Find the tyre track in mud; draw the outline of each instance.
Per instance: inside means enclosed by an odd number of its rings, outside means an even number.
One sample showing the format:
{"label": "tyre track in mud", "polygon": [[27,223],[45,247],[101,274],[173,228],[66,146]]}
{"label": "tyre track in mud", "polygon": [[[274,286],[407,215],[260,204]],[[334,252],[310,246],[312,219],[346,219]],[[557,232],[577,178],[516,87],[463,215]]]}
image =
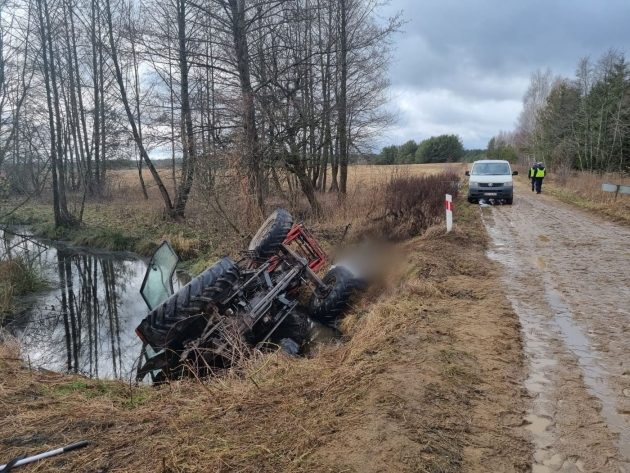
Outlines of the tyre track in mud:
{"label": "tyre track in mud", "polygon": [[488,256],[503,264],[505,291],[520,319],[525,350],[530,370],[525,385],[531,397],[529,412],[524,421],[524,428],[530,432],[534,445],[533,472],[630,472],[630,228],[614,224],[561,203],[545,195],[532,194],[521,187],[513,206],[482,208],[482,217],[493,242]]}

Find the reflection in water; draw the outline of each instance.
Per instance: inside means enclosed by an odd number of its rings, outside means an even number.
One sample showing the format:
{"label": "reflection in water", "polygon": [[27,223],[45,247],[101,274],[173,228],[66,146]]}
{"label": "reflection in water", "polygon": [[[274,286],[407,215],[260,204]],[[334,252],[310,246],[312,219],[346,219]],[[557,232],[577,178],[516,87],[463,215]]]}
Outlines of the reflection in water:
{"label": "reflection in water", "polygon": [[3,235],[0,256],[19,255],[29,259],[44,275],[53,289],[33,296],[24,301],[25,308],[5,327],[20,341],[23,356],[33,366],[52,370],[79,373],[92,377],[107,378],[129,378],[133,373],[134,365],[142,345],[133,330],[146,314],[147,308],[138,291],[142,281],[146,267],[144,262],[124,254],[96,253],[76,249],[48,246],[28,238]]}
{"label": "reflection in water", "polygon": [[[74,247],[56,246],[45,244],[26,235],[17,235],[0,231],[0,259],[21,256],[35,266],[50,285],[50,290],[30,296],[22,301],[22,310],[11,319],[5,328],[20,341],[22,356],[34,368],[42,368],[54,371],[78,373],[91,377],[131,379],[135,377],[136,365],[142,345],[134,330],[149,311],[139,292],[147,266],[145,262],[128,254],[118,253],[94,252]],[[275,335],[299,339],[303,354],[312,355],[316,346],[339,338],[339,332],[311,321],[304,327],[300,327],[309,319],[302,313],[297,326],[286,324]],[[177,272],[173,281],[175,292],[191,280],[185,273]]]}

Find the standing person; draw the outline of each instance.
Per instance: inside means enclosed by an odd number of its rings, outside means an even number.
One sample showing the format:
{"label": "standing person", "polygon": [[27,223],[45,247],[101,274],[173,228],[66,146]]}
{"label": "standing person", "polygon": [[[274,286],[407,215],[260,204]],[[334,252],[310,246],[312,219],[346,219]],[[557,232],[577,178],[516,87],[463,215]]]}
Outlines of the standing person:
{"label": "standing person", "polygon": [[535,177],[536,167],[537,163],[535,162],[534,161],[529,169],[529,176],[531,183],[531,187],[532,193],[535,189]]}
{"label": "standing person", "polygon": [[546,175],[546,172],[545,167],[543,163],[539,162],[540,163],[537,163],[535,168],[534,177],[536,193],[540,195],[542,187],[543,180]]}

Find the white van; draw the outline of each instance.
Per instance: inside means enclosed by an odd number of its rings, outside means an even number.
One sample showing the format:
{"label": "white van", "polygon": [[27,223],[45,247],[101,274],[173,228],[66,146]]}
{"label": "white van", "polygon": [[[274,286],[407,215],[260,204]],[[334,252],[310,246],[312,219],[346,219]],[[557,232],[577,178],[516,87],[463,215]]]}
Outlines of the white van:
{"label": "white van", "polygon": [[475,203],[482,199],[503,201],[510,206],[513,202],[513,176],[518,175],[518,171],[512,171],[509,162],[504,160],[480,160],[474,162],[470,171],[466,171],[466,176],[470,176],[469,181],[468,202]]}

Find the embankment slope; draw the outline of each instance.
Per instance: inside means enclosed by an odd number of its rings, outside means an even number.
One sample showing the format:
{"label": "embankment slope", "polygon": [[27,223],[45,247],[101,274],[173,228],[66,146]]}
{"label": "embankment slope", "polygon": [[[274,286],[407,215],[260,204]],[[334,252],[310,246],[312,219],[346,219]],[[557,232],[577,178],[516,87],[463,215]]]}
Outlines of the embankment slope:
{"label": "embankment slope", "polygon": [[401,245],[402,258],[385,290],[367,296],[344,322],[345,344],[322,347],[317,356],[307,359],[291,359],[281,354],[268,355],[252,360],[246,375],[195,383],[181,382],[159,388],[134,387],[118,382],[105,382],[58,374],[28,371],[9,346],[0,348],[0,450],[3,460],[25,453],[33,453],[81,439],[93,440],[91,447],[43,462],[23,471],[178,472],[211,471],[353,471],[447,472],[526,471],[531,450],[520,426],[525,412],[521,388],[524,375],[519,326],[501,290],[499,271],[485,256],[486,237],[474,207],[462,207],[458,230],[446,236],[439,228]]}

